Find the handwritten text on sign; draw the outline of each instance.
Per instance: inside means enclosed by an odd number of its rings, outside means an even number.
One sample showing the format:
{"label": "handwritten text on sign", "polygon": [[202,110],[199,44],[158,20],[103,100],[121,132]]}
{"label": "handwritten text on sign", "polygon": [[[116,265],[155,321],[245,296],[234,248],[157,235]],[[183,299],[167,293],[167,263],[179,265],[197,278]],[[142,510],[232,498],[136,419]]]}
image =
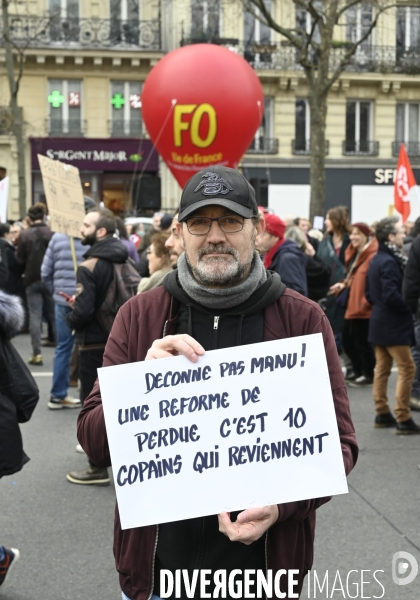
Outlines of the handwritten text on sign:
{"label": "handwritten text on sign", "polygon": [[85,216],[83,192],[79,174],[79,170],[75,167],[46,157],[38,154],[38,158],[42,175],[47,204],[50,217],[50,226],[52,231],[63,233],[70,236],[76,237],[80,237],[80,228],[83,222]]}
{"label": "handwritten text on sign", "polygon": [[194,364],[182,356],[103,368],[98,371],[120,515],[123,529],[273,504],[345,493],[347,486],[323,342],[321,333],[306,336],[208,352]]}

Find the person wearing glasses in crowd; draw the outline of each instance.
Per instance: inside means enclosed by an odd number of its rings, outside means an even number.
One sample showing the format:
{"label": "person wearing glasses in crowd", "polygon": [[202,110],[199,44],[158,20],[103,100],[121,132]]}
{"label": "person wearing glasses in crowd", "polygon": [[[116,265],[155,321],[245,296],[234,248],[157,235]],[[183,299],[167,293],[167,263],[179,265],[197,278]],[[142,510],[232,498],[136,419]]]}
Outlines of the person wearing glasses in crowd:
{"label": "person wearing glasses in crowd", "polygon": [[[318,305],[285,286],[278,274],[266,270],[255,247],[260,245],[265,223],[259,214],[254,190],[240,172],[218,165],[193,174],[183,190],[176,228],[184,249],[178,259],[178,268],[164,278],[163,284],[128,301],[120,310],[115,320],[104,354],[104,366],[156,359],[182,354],[194,364],[206,351],[316,333],[323,336],[344,462],[348,474],[357,460],[357,447],[344,380],[331,328],[325,315]],[[225,513],[150,526],[122,530],[116,511],[114,550],[123,599],[135,600],[160,599],[160,570],[186,569],[190,575],[193,569],[225,569],[228,576],[233,570],[258,569],[298,569],[296,591],[301,590],[304,578],[312,563],[316,509],[330,498],[308,499],[297,502],[254,508],[229,514]],[[92,460],[105,467],[111,464],[99,385],[97,380],[78,418],[78,440]],[[279,582],[283,592],[287,595],[287,577],[282,577]],[[168,502],[169,498],[156,498],[156,502]]]}

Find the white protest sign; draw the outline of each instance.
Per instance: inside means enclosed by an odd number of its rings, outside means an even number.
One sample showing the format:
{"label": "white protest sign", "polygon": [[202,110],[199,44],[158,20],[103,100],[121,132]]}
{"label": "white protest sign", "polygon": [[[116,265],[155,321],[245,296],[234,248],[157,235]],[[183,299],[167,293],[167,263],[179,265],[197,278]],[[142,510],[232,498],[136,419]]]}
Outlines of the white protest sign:
{"label": "white protest sign", "polygon": [[313,222],[313,228],[322,231],[323,227],[324,227],[324,217],[322,216],[315,216]]}
{"label": "white protest sign", "polygon": [[85,216],[83,192],[78,169],[74,166],[68,165],[59,161],[50,159],[42,155],[38,154],[38,159],[41,171],[46,199],[50,217],[50,227],[52,231],[62,233],[74,237],[80,237],[80,228],[83,222]]}
{"label": "white protest sign", "polygon": [[9,177],[6,177],[0,181],[0,221],[4,224],[7,220],[8,196],[9,192]]}
{"label": "white protest sign", "polygon": [[183,356],[101,368],[98,372],[122,529],[161,523],[273,504],[340,494],[348,491],[322,336],[320,333],[311,335],[207,352],[194,364]]}

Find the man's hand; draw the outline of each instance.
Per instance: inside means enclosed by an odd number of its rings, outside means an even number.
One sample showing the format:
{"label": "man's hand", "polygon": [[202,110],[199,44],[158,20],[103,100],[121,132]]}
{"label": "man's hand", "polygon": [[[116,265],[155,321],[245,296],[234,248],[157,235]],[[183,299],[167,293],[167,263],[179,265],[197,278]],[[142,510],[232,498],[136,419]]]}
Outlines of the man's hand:
{"label": "man's hand", "polygon": [[186,334],[179,335],[175,335],[167,336],[161,339],[155,340],[151,347],[148,351],[145,360],[150,360],[179,355],[183,355],[193,362],[197,362],[199,356],[204,354],[205,352],[204,348],[195,340],[190,336]]}
{"label": "man's hand", "polygon": [[222,513],[218,515],[219,523],[219,531],[227,536],[231,541],[238,542],[249,545],[257,540],[277,521],[279,514],[277,505],[272,505],[259,508],[250,508],[240,513],[235,523],[230,520],[230,513]]}

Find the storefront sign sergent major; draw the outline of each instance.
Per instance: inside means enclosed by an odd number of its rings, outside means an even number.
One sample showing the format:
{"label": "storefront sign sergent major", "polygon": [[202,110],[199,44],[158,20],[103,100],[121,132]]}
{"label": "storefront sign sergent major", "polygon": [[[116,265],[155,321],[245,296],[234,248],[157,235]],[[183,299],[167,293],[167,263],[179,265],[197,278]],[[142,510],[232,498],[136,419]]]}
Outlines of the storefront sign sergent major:
{"label": "storefront sign sergent major", "polygon": [[128,161],[135,162],[139,162],[143,159],[143,155],[135,153],[128,156],[126,152],[121,150],[116,152],[91,150],[87,151],[61,150],[46,149],[46,156],[52,159],[68,161],[90,160],[104,162],[124,162]]}

